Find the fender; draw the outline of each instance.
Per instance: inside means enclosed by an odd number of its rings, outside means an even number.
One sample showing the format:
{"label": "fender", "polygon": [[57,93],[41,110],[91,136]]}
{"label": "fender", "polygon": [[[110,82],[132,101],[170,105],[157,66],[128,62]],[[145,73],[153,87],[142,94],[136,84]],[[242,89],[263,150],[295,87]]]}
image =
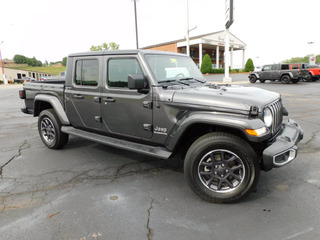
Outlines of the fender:
{"label": "fender", "polygon": [[269,130],[268,132],[258,137],[249,136],[249,135],[245,133],[245,129],[258,129],[266,126],[261,119],[257,118],[251,119],[246,116],[242,115],[237,115],[225,113],[203,112],[192,112],[186,116],[176,123],[170,133],[165,145],[172,150],[176,145],[185,132],[191,127],[196,124],[204,124],[209,125],[226,127],[239,130],[244,133],[248,140],[255,142],[259,142],[263,141],[269,137],[270,133]]}
{"label": "fender", "polygon": [[37,102],[41,101],[42,102],[46,102],[50,103],[53,108],[58,116],[60,121],[62,124],[63,125],[70,125],[69,119],[68,118],[61,103],[57,97],[49,95],[41,94],[37,94],[34,101],[34,116],[38,116],[38,106]]}
{"label": "fender", "polygon": [[256,73],[252,73],[249,75],[255,75],[257,79],[260,79],[259,75]]}
{"label": "fender", "polygon": [[284,75],[288,75],[291,77],[289,78],[294,78],[293,74],[291,73],[293,72],[285,72],[281,74],[280,78]]}

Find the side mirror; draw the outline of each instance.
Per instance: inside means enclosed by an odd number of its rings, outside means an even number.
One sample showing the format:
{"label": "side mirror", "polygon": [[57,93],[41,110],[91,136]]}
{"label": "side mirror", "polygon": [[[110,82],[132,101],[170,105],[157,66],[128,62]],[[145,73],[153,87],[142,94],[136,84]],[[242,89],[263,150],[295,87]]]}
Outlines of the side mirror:
{"label": "side mirror", "polygon": [[130,89],[141,90],[146,88],[147,86],[147,81],[145,77],[141,74],[129,74],[128,77],[128,88]]}

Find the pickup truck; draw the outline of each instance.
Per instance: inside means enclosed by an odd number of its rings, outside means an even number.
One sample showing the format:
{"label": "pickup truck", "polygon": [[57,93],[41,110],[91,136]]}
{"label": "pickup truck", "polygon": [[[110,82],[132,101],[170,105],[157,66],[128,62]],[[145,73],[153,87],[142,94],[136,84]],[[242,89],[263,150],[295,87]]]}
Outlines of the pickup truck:
{"label": "pickup truck", "polygon": [[291,82],[293,83],[297,83],[301,80],[305,79],[308,77],[308,73],[307,64],[269,64],[271,65],[266,65],[260,70],[262,71],[255,71],[253,72],[248,76],[251,83],[255,83],[258,79],[261,83],[263,83],[267,80],[274,81],[279,79],[282,83],[287,84]]}
{"label": "pickup truck", "polygon": [[252,87],[208,84],[191,58],[183,54],[143,50],[129,50],[127,51],[107,51],[72,54],[68,56],[65,81],[25,83],[19,95],[26,102],[22,112],[38,117],[38,131],[43,142],[48,148],[59,149],[66,145],[69,134],[108,145],[164,159],[180,157],[184,162],[184,173],[186,180],[193,191],[206,201],[219,203],[236,202],[245,197],[256,188],[261,170],[267,171],[273,168],[284,166],[297,157],[298,149],[297,144],[303,137],[303,129],[293,120],[284,121],[282,117],[289,114],[283,106],[280,94]]}

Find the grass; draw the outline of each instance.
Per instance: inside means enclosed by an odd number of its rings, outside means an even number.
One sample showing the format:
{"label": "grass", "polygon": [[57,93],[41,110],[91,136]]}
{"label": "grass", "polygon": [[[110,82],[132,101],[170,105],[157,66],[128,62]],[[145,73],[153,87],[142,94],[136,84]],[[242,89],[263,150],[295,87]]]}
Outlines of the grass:
{"label": "grass", "polygon": [[66,67],[56,67],[52,66],[46,67],[33,67],[29,66],[19,67],[15,66],[13,67],[9,67],[15,69],[19,69],[28,71],[44,73],[52,75],[60,76],[59,75],[60,72],[64,72],[66,69]]}

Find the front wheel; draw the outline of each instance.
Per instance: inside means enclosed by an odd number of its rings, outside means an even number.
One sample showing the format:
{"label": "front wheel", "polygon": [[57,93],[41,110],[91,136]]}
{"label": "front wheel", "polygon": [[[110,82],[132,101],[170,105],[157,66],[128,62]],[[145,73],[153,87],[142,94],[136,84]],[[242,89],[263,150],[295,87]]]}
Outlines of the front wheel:
{"label": "front wheel", "polygon": [[250,83],[255,83],[257,81],[257,77],[255,75],[251,75],[249,78]]}
{"label": "front wheel", "polygon": [[53,109],[48,109],[42,111],[39,116],[38,123],[38,130],[41,138],[44,144],[49,148],[55,149],[59,149],[61,148],[67,143],[69,135],[62,132],[61,131],[61,125],[60,121],[58,117]]}
{"label": "front wheel", "polygon": [[210,202],[225,203],[235,202],[241,200],[254,190],[258,182],[260,173],[260,169],[255,152],[247,142],[236,136],[224,133],[210,133],[201,137],[194,142],[189,149],[186,156],[184,166],[184,171],[187,182],[193,191],[203,199]]}

